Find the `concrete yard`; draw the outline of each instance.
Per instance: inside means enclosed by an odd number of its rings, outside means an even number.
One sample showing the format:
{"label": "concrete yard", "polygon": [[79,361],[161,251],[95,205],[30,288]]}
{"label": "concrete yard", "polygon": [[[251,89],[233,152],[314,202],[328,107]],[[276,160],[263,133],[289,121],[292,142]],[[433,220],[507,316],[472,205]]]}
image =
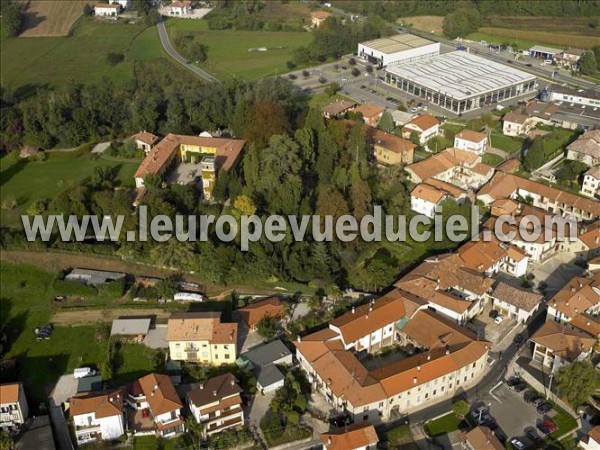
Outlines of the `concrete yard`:
{"label": "concrete yard", "polygon": [[541,264],[535,266],[532,272],[534,276],[534,282],[537,286],[541,282],[545,282],[547,286],[545,290],[547,298],[551,298],[555,294],[574,277],[582,275],[584,271],[584,268],[573,263],[573,255],[567,252],[561,252],[553,256]]}
{"label": "concrete yard", "polygon": [[150,348],[157,349],[168,348],[168,343],[166,339],[167,331],[167,325],[157,325],[154,329],[150,329],[143,342],[143,344]]}

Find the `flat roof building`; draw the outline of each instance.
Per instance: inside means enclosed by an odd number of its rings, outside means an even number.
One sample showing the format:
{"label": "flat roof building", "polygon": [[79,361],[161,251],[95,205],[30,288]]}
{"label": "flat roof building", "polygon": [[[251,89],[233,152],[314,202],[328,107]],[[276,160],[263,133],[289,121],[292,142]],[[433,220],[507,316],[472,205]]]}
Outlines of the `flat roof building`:
{"label": "flat roof building", "polygon": [[397,65],[401,63],[408,63],[422,59],[439,55],[440,51],[440,43],[428,40],[412,34],[404,33],[393,36],[377,39],[358,44],[358,56],[372,63],[384,67]]}
{"label": "flat roof building", "polygon": [[408,93],[427,100],[435,105],[458,114],[525,94],[529,92],[535,92],[535,76],[513,68],[466,52],[456,51],[398,67],[391,67],[387,69],[386,82]]}

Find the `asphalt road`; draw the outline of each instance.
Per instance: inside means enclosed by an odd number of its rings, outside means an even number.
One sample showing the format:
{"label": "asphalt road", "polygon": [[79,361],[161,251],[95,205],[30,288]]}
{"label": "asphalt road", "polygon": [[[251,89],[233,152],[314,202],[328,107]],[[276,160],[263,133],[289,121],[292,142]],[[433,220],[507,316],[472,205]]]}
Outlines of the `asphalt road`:
{"label": "asphalt road", "polygon": [[172,46],[170,42],[166,28],[163,21],[157,23],[158,31],[161,43],[164,49],[167,53],[170,56],[176,61],[193,73],[210,82],[220,82],[216,78],[194,65],[189,62],[176,51]]}

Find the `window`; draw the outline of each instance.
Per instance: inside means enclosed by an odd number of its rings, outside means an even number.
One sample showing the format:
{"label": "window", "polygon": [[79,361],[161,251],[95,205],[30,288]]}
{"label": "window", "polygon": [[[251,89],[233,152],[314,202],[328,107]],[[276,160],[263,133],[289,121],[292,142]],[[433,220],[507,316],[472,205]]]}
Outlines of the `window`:
{"label": "window", "polygon": [[218,354],[215,354],[214,357],[214,359],[219,359]]}
{"label": "window", "polygon": [[364,414],[366,415],[363,415],[363,421],[367,421],[368,419],[368,414]]}
{"label": "window", "polygon": [[225,359],[229,359],[230,357],[230,355],[229,354],[225,354],[224,357]]}
{"label": "window", "polygon": [[225,346],[224,344],[224,350],[228,350],[229,348],[230,347],[226,344]]}
{"label": "window", "polygon": [[179,348],[180,347],[180,343],[177,343],[176,342],[175,347]]}

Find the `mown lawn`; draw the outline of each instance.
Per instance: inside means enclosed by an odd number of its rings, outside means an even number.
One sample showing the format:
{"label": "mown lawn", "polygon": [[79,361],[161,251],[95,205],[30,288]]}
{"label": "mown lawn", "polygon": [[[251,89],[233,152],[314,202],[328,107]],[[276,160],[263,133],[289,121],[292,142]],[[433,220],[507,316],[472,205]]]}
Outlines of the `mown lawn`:
{"label": "mown lawn", "polygon": [[388,442],[388,448],[393,449],[398,449],[409,450],[418,449],[418,446],[414,442],[410,429],[409,425],[401,425],[392,429],[386,433],[386,438]]}
{"label": "mown lawn", "polygon": [[491,166],[497,166],[503,162],[504,160],[503,158],[495,154],[489,153],[484,153],[482,157],[482,162]]}
{"label": "mown lawn", "polygon": [[[295,48],[306,45],[312,40],[311,32],[280,32],[225,30],[209,30],[206,20],[190,20],[169,18],[166,23],[171,42],[175,46],[175,37],[179,34],[195,35],[198,42],[208,46],[208,60],[198,66],[220,79],[228,79],[238,77],[249,81],[288,72],[286,64],[292,57],[292,53]],[[251,48],[267,47],[268,51],[249,51]]]}
{"label": "mown lawn", "polygon": [[[121,20],[114,23],[101,22],[82,17],[74,26],[70,37],[7,38],[0,41],[0,47],[3,85],[14,89],[21,88],[30,91],[39,86],[57,87],[69,84],[73,82],[82,83],[100,82],[105,77],[118,83],[133,78],[134,62],[157,59],[165,56],[155,26],[148,27],[142,22],[128,24]],[[111,52],[123,54],[126,59],[112,68],[106,61],[106,55]]]}
{"label": "mown lawn", "polygon": [[426,432],[431,436],[436,436],[446,434],[459,429],[463,428],[467,425],[466,422],[460,419],[452,412],[451,413],[429,422],[425,426]]}
{"label": "mown lawn", "polygon": [[80,181],[92,175],[96,167],[118,167],[117,181],[122,187],[134,188],[133,176],[140,162],[116,162],[107,160],[87,154],[82,154],[78,152],[71,155],[65,153],[53,155],[45,161],[24,161],[16,158],[11,154],[0,159],[0,172],[1,200],[11,197],[17,200],[18,207],[10,211],[2,210],[1,221],[3,225],[12,225],[21,224],[20,215],[25,213],[29,205],[37,200],[50,199],[56,196],[73,182]]}
{"label": "mown lawn", "polygon": [[157,350],[149,348],[142,344],[124,343],[119,345],[113,356],[113,379],[118,382],[124,383],[143,376],[157,370],[157,364],[161,358],[161,352]]}
{"label": "mown lawn", "polygon": [[516,137],[507,136],[500,134],[490,134],[490,146],[509,152],[511,155],[521,150],[523,143],[523,139]]}
{"label": "mown lawn", "polygon": [[45,399],[60,376],[80,366],[100,364],[106,353],[106,341],[96,339],[96,326],[56,327],[50,340],[37,341],[33,329],[48,323],[54,310],[53,301],[54,293],[53,282],[57,275],[31,266],[3,263],[0,267],[0,290],[1,294],[0,309],[0,327],[6,330],[10,348],[5,358],[18,358],[20,367],[19,377],[25,384],[25,388],[30,405],[36,409]]}
{"label": "mown lawn", "polygon": [[142,436],[134,438],[134,450],[166,450],[185,449],[192,448],[192,439],[187,433],[178,437],[166,440],[157,438],[153,436]]}

